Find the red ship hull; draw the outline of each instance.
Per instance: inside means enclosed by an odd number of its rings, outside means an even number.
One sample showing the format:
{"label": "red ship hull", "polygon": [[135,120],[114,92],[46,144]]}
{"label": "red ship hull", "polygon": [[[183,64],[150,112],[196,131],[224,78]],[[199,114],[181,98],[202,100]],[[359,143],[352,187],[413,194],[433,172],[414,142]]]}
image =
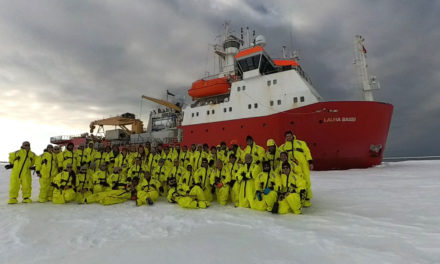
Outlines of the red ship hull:
{"label": "red ship hull", "polygon": [[266,116],[194,125],[182,126],[183,134],[183,144],[200,143],[206,143],[210,145],[216,145],[223,141],[228,143],[235,138],[241,146],[245,146],[245,139],[247,135],[252,135],[257,144],[266,147],[266,139],[273,138],[279,147],[284,141],[284,135],[285,131],[291,130],[298,138],[307,142],[313,157],[315,169],[319,170],[365,168],[380,164],[382,160],[394,106],[386,103],[362,101],[342,101],[340,102],[321,102],[279,113]]}

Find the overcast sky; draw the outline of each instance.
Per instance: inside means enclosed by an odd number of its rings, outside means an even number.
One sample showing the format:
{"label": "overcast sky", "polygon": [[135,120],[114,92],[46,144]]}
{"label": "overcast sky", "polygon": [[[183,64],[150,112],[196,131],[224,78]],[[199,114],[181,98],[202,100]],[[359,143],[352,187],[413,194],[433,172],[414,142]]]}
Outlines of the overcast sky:
{"label": "overcast sky", "polygon": [[353,35],[360,34],[365,37],[370,74],[376,75],[383,88],[375,94],[376,100],[392,103],[395,108],[385,156],[440,155],[440,86],[440,18],[440,1],[408,0],[371,1],[343,0],[321,1],[292,0],[286,1],[241,0],[195,1],[182,0],[140,1],[2,1],[0,11],[0,160],[6,160],[8,152],[18,149],[23,140],[30,140],[36,153],[40,153],[50,136],[86,132],[91,120],[131,112],[144,118],[152,105],[140,99],[142,94],[164,98],[167,89],[184,96],[191,83],[213,69],[213,55],[211,46],[222,31],[222,23],[228,19],[237,33],[242,26],[249,26],[267,38],[267,51],[274,57],[281,57],[281,46],[299,50],[301,65],[312,79],[317,89],[326,100],[353,100],[360,99],[353,63]]}

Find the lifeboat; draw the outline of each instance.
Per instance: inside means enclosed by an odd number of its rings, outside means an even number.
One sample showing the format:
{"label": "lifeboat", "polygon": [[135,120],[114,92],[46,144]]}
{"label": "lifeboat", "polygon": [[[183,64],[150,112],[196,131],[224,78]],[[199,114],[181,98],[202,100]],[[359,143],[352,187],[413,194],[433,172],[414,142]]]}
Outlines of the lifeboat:
{"label": "lifeboat", "polygon": [[197,81],[193,83],[191,88],[188,92],[189,95],[194,98],[201,98],[219,95],[222,94],[229,93],[231,85],[229,81],[229,77],[220,77],[222,78],[218,78],[207,80],[202,79]]}

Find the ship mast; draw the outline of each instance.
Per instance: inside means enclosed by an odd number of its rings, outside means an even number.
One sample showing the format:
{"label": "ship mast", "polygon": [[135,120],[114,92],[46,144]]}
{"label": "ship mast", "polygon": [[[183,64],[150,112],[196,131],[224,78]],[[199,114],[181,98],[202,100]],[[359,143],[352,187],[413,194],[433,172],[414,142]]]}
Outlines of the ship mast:
{"label": "ship mast", "polygon": [[359,84],[362,91],[363,95],[365,101],[374,101],[373,92],[371,91],[380,89],[380,85],[377,81],[375,76],[369,76],[367,69],[368,66],[366,60],[366,54],[367,52],[364,46],[364,38],[357,34],[354,38],[354,42],[355,58],[354,62],[358,75]]}

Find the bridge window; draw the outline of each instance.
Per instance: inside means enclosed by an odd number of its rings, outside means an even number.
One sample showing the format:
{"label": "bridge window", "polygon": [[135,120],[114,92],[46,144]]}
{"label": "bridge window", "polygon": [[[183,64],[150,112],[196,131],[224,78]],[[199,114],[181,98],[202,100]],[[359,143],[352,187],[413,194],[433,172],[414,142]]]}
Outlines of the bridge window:
{"label": "bridge window", "polygon": [[260,73],[263,74],[267,74],[275,72],[276,70],[274,66],[269,59],[266,58],[266,56],[262,56],[260,69]]}
{"label": "bridge window", "polygon": [[301,102],[304,102],[305,100],[304,96],[301,96],[300,99]]}
{"label": "bridge window", "polygon": [[238,64],[242,71],[244,72],[252,70],[257,69],[259,65],[261,55],[260,54],[254,56],[239,60],[238,59]]}

